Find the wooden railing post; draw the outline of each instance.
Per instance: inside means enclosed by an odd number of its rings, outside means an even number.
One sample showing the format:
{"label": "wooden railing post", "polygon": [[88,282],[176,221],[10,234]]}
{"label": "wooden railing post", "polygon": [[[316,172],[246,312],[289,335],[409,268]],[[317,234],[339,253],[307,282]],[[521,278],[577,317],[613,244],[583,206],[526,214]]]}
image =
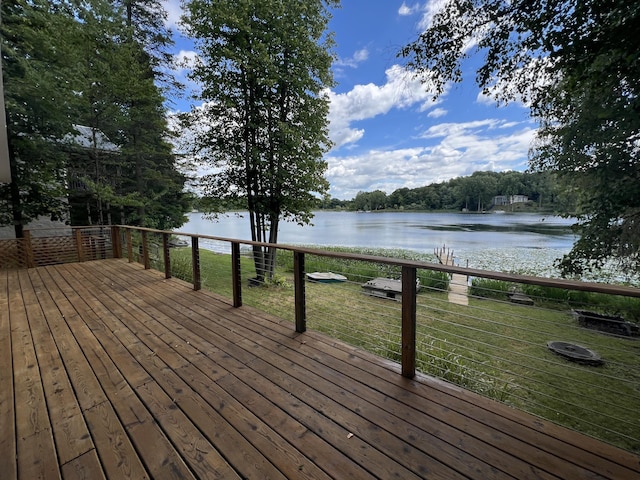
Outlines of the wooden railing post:
{"label": "wooden railing post", "polygon": [[415,376],[416,364],[416,314],[417,272],[415,267],[403,267],[402,268],[402,338],[401,353],[402,373],[403,377],[412,378]]}
{"label": "wooden railing post", "polygon": [[201,289],[200,259],[199,252],[199,245],[197,236],[191,236],[192,246],[192,257],[193,279],[193,289],[197,291]]}
{"label": "wooden railing post", "polygon": [[79,262],[83,262],[84,260],[84,253],[83,248],[82,233],[81,229],[75,229],[74,232],[75,243],[78,260]]}
{"label": "wooden railing post", "polygon": [[233,306],[237,308],[238,307],[242,306],[241,274],[240,251],[240,244],[237,242],[231,242],[232,254],[232,276],[233,298]]}
{"label": "wooden railing post", "polygon": [[127,254],[129,263],[132,263],[134,260],[133,255],[133,251],[132,238],[131,229],[127,228],[126,232]]}
{"label": "wooden railing post", "polygon": [[142,249],[143,260],[144,268],[146,269],[150,269],[150,260],[148,246],[147,236],[147,232],[143,230],[141,233]]}
{"label": "wooden railing post", "polygon": [[113,258],[122,258],[122,246],[121,242],[120,227],[113,225],[115,226],[111,226],[111,232],[112,252]]}
{"label": "wooden railing post", "polygon": [[301,333],[306,332],[306,304],[305,281],[304,273],[305,267],[305,262],[304,253],[296,251],[294,253],[294,269],[295,313],[296,332]]}
{"label": "wooden railing post", "polygon": [[164,262],[165,278],[167,279],[171,278],[171,262],[170,258],[169,239],[169,233],[162,233],[163,243],[163,254]]}
{"label": "wooden railing post", "polygon": [[24,260],[27,268],[34,268],[35,264],[33,248],[31,240],[31,232],[26,229],[22,231],[23,233]]}

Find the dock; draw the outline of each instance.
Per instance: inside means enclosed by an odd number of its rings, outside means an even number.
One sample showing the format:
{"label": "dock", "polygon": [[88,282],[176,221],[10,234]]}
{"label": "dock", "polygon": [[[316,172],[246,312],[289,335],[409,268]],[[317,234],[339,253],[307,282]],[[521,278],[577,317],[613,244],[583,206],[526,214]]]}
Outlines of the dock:
{"label": "dock", "polygon": [[[449,302],[460,305],[468,306],[468,278],[466,275],[458,274],[452,274],[452,276],[449,287],[449,293],[448,298]],[[436,249],[434,253],[441,264],[446,265],[453,266],[455,258],[452,250],[444,245],[441,249]]]}

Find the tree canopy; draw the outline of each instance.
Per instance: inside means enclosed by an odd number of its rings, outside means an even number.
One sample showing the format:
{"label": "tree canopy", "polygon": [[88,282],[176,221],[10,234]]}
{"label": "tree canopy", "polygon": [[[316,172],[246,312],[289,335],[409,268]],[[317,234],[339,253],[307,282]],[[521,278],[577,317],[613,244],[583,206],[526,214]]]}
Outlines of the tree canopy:
{"label": "tree canopy", "polygon": [[[83,2],[72,0],[18,0],[13,2],[2,2],[2,56],[12,176],[12,184],[0,186],[0,224],[16,224],[16,235],[21,236],[22,225],[39,215],[63,219],[70,209],[72,223],[82,224],[118,222],[173,229],[184,222],[189,203],[183,189],[185,178],[177,169],[168,136],[164,95],[171,37],[163,25],[165,14],[160,0],[90,0]],[[78,135],[78,125],[89,128],[92,133],[87,141],[73,144]],[[97,139],[105,135],[115,147],[107,151],[101,148]]]}
{"label": "tree canopy", "polygon": [[476,72],[476,81],[483,90],[501,102],[520,101],[529,106],[532,116],[540,121],[539,138],[532,151],[532,169],[557,171],[567,187],[576,189],[578,222],[576,227],[581,236],[570,253],[560,263],[566,274],[578,274],[587,269],[599,268],[613,258],[623,266],[640,272],[640,167],[639,163],[640,137],[640,35],[640,2],[627,0],[546,0],[532,2],[528,0],[450,0],[443,5],[424,32],[413,42],[402,49],[400,54],[407,59],[407,67],[429,78],[436,87],[435,96],[441,94],[447,82],[460,82],[463,76],[466,59],[474,53],[482,55],[484,60]]}
{"label": "tree canopy", "polygon": [[[331,37],[326,31],[329,16],[328,7],[338,5],[336,0],[266,0],[262,1],[238,0],[209,1],[193,0],[185,2],[184,32],[195,40],[198,57],[190,77],[202,86],[198,99],[204,104],[193,111],[190,119],[194,134],[191,152],[200,159],[204,159],[213,173],[203,178],[202,186],[205,194],[226,203],[244,200],[248,206],[253,241],[277,243],[279,222],[283,217],[304,223],[309,221],[316,194],[321,195],[329,189],[324,174],[326,167],[323,156],[330,146],[328,135],[328,99],[324,91],[333,84],[331,69]],[[254,247],[254,256],[258,279],[272,276],[276,250]]]}
{"label": "tree canopy", "polygon": [[56,141],[72,130],[71,114],[73,101],[72,89],[65,72],[73,71],[75,60],[73,43],[65,40],[65,35],[72,35],[76,28],[67,5],[62,1],[55,7],[45,0],[32,1],[1,2],[1,40],[5,101],[12,183],[0,185],[0,224],[15,225],[17,235],[21,237],[23,224],[40,215],[62,218],[65,213],[63,171],[65,157],[56,146]]}

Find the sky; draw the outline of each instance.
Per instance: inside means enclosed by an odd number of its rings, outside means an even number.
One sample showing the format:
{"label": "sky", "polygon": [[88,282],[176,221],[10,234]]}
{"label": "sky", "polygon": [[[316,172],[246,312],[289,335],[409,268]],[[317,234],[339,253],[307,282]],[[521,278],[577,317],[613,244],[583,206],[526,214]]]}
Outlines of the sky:
{"label": "sky", "polygon": [[[410,2],[395,0],[342,0],[342,7],[333,11],[329,29],[334,32],[336,60],[332,66],[336,85],[330,92],[330,136],[335,146],[325,156],[328,166],[326,177],[330,184],[329,194],[335,198],[346,200],[354,198],[359,191],[381,190],[389,194],[400,187],[415,188],[471,174],[476,171],[524,171],[528,165],[528,152],[536,134],[536,124],[529,117],[527,108],[519,103],[498,107],[493,100],[483,95],[475,83],[475,67],[482,59],[473,57],[464,65],[464,83],[448,85],[443,94],[435,101],[427,88],[403,69],[397,54],[402,47],[417,38],[443,0],[416,1]],[[165,0],[169,26],[175,34],[175,54],[177,58],[188,58],[195,55],[193,43],[179,34],[180,0]],[[191,107],[187,98],[175,102],[174,109],[185,112]],[[185,70],[174,72],[189,87]]]}

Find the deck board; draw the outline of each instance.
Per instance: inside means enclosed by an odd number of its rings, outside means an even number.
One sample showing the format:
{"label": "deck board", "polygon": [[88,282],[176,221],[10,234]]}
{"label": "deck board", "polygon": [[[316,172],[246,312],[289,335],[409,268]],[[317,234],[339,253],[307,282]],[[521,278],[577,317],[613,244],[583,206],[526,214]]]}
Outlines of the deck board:
{"label": "deck board", "polygon": [[298,335],[290,323],[246,307],[234,309],[227,300],[205,291],[194,292],[188,284],[117,259],[0,272],[0,466],[3,478],[175,478],[418,478],[483,479],[640,478],[639,457],[424,375],[410,381],[399,375],[399,366],[313,331]]}
{"label": "deck board", "polygon": [[[7,479],[17,476],[15,417],[12,347],[12,342],[8,290],[8,277],[0,273],[0,471],[7,475]],[[14,286],[12,290],[20,290]]]}

